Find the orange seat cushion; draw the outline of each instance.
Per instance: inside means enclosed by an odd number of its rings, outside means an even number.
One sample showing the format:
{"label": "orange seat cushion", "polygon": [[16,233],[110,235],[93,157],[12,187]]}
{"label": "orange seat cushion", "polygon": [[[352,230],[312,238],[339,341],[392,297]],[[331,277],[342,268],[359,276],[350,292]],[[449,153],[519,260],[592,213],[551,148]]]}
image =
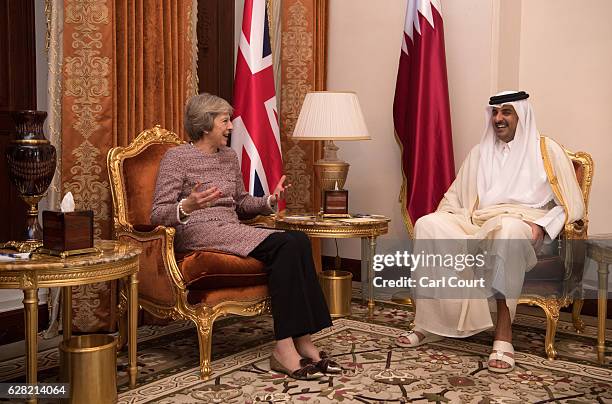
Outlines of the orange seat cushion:
{"label": "orange seat cushion", "polygon": [[256,300],[266,298],[268,295],[268,289],[267,285],[260,285],[256,286],[249,286],[241,288],[226,288],[214,290],[189,290],[187,298],[189,303],[193,305],[199,304],[203,304],[207,306],[214,306],[220,303],[228,301],[237,302],[252,302]]}
{"label": "orange seat cushion", "polygon": [[208,290],[230,288],[238,288],[267,285],[267,274],[263,263],[251,257],[242,257],[219,251],[202,250],[183,254],[177,254],[177,263],[189,290]]}

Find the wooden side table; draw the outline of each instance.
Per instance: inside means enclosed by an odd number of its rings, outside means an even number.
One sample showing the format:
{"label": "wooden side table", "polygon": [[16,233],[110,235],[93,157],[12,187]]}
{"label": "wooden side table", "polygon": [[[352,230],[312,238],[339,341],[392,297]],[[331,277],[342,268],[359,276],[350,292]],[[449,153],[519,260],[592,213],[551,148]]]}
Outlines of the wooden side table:
{"label": "wooden side table", "polygon": [[591,238],[586,241],[587,245],[587,256],[598,262],[598,328],[597,347],[598,361],[601,365],[605,363],[605,336],[607,313],[607,303],[608,283],[609,267],[612,263],[612,234],[597,236],[597,238]]}
{"label": "wooden side table", "polygon": [[371,216],[334,219],[326,219],[315,216],[293,216],[277,217],[275,223],[277,229],[302,231],[310,237],[319,238],[361,238],[361,258],[362,274],[367,272],[367,281],[362,280],[362,296],[366,297],[366,289],[368,298],[368,310],[371,315],[374,308],[373,285],[372,280],[374,276],[373,262],[373,258],[376,252],[376,240],[378,236],[388,233],[388,223],[391,221],[387,217],[378,215],[371,215]]}
{"label": "wooden side table", "polygon": [[[72,307],[71,286],[102,282],[127,277],[128,289],[128,311],[129,325],[128,330],[129,358],[128,373],[131,387],[135,386],[137,372],[136,353],[136,341],[138,298],[137,279],[139,248],[123,242],[107,240],[100,240],[95,243],[97,253],[62,258],[34,253],[31,259],[0,263],[0,289],[22,289],[24,294],[26,360],[26,383],[37,384],[37,334],[38,312],[38,288],[62,287],[64,297],[62,310],[63,320],[64,341],[71,337]],[[37,402],[37,398],[31,398],[28,402]]]}

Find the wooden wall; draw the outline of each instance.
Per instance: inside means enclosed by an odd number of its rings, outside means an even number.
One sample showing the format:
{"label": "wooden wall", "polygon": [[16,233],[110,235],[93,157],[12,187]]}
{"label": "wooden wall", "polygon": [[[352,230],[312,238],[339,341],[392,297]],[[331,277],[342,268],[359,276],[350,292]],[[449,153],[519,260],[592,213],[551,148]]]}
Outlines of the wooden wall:
{"label": "wooden wall", "polygon": [[198,39],[198,64],[197,71],[199,83],[198,88],[199,92],[206,92],[217,95],[232,103],[233,93],[234,69],[234,16],[235,10],[234,1],[222,0],[198,0],[198,9],[197,35]]}
{"label": "wooden wall", "polygon": [[6,148],[14,130],[14,126],[9,111],[24,109],[36,109],[35,50],[35,41],[34,0],[0,0],[0,161],[0,193],[4,195],[0,199],[0,241],[24,239],[26,205],[19,197],[15,188],[8,179],[5,155]]}

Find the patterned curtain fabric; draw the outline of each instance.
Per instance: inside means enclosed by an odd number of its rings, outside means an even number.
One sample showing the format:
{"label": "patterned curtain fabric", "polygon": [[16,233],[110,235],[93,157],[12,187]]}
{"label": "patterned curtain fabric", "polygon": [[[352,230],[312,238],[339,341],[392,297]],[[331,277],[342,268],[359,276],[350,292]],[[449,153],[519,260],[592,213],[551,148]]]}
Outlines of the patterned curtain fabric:
{"label": "patterned curtain fabric", "polygon": [[[112,237],[112,220],[110,192],[106,167],[106,156],[109,149],[118,145],[126,145],[143,130],[156,124],[181,134],[183,109],[186,99],[195,92],[194,49],[194,2],[170,0],[64,0],[63,71],[62,117],[61,121],[62,141],[62,192],[73,192],[77,209],[90,209],[94,211],[94,237],[108,239]],[[114,283],[104,283],[73,288],[73,325],[76,330],[87,332],[113,329],[115,325],[116,287]]]}
{"label": "patterned curtain fabric", "polygon": [[[293,189],[287,196],[287,213],[317,212],[320,205],[320,191],[314,175],[313,163],[321,157],[321,142],[295,141],[287,137],[292,135],[306,92],[325,89],[325,72],[327,0],[283,0],[281,14],[281,95],[280,124],[284,166],[284,170]],[[313,249],[319,251],[319,240],[313,239]]]}

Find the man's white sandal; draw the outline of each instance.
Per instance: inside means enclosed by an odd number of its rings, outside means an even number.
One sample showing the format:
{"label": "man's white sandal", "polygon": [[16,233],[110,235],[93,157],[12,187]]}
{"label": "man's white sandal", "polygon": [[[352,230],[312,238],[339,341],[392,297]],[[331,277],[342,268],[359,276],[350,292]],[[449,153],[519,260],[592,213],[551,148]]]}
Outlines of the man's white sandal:
{"label": "man's white sandal", "polygon": [[[506,341],[496,340],[493,344],[493,350],[489,356],[487,364],[489,371],[497,373],[507,373],[512,371],[515,366],[515,362],[514,358],[506,354],[510,354],[514,355],[514,349],[512,344]],[[493,360],[501,361],[511,366],[505,368],[501,368],[493,367],[489,366],[489,362]]]}
{"label": "man's white sandal", "polygon": [[[396,344],[400,347],[414,348],[428,343],[439,341],[443,339],[443,337],[429,332],[421,329],[416,329],[400,334],[396,339]],[[417,332],[425,336],[423,339],[419,339],[419,336],[415,333]],[[409,343],[401,342],[400,340],[401,338],[406,339],[410,342]]]}

